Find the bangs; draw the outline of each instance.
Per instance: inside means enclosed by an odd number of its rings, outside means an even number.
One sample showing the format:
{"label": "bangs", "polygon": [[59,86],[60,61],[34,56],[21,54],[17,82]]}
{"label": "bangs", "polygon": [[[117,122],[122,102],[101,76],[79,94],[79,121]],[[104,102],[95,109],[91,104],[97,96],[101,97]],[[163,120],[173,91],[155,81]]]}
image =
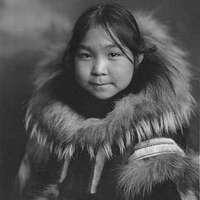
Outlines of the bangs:
{"label": "bangs", "polygon": [[118,9],[114,9],[109,7],[100,7],[94,14],[93,12],[93,17],[90,18],[90,27],[94,27],[101,26],[106,32],[110,37],[114,43],[131,62],[133,63],[133,61],[130,57],[126,52],[125,49],[129,49],[131,52],[134,58],[138,56],[139,54],[143,53],[142,49],[144,49],[141,44],[143,44],[143,41],[140,35],[140,32],[136,22],[132,14],[128,12],[129,13],[124,13],[123,14],[124,10],[122,11],[118,6]]}
{"label": "bangs", "polygon": [[[68,53],[73,57],[79,45],[89,30],[90,28],[99,26],[102,27],[114,43],[131,62],[134,63],[137,57],[145,51],[145,47],[143,39],[141,36],[137,23],[133,15],[128,11],[119,6],[120,5],[99,5],[91,8],[87,10],[84,14],[80,16],[75,25],[73,32],[72,37],[69,43],[69,48]],[[132,54],[134,59],[131,58],[127,53],[126,49],[130,50]]]}
{"label": "bangs", "polygon": [[115,24],[114,28],[112,24],[112,26],[107,23],[106,23],[102,26],[106,32],[110,37],[114,43],[122,52],[129,60],[132,64],[133,62],[133,61],[128,54],[127,54],[125,49],[127,48],[132,52],[133,56],[134,59],[136,55],[136,54],[134,50],[128,45],[128,41],[126,36],[124,32],[125,31],[121,31],[122,28],[116,26]]}

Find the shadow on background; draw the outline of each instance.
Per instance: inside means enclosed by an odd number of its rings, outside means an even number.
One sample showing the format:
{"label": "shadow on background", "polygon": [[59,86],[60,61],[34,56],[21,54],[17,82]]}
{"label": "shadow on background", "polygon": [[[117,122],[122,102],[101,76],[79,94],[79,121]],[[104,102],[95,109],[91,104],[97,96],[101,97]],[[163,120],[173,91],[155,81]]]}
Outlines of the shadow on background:
{"label": "shadow on background", "polygon": [[[73,0],[75,1],[65,0],[56,1],[50,0],[1,0],[0,3],[0,178],[0,199],[6,200],[9,199],[11,185],[18,168],[20,160],[23,155],[27,138],[24,129],[24,117],[27,103],[32,91],[31,78],[34,68],[41,59],[50,46],[55,44],[65,37],[71,28],[71,25],[82,11],[87,7],[97,2],[107,2],[105,1],[84,0],[84,5],[82,0]],[[199,55],[200,49],[200,28],[199,26],[200,12],[199,8],[200,4],[197,0],[191,3],[186,0],[156,0],[152,1],[140,0],[119,0],[119,2],[131,9],[139,9],[147,11],[152,11],[162,21],[170,27],[170,31],[190,54],[189,59],[193,66],[194,78],[192,82],[193,86],[193,93],[198,102],[200,101],[200,92],[199,71],[200,59]],[[195,117],[192,120],[191,132],[193,134],[188,136],[191,146],[197,152],[199,145],[200,118]]]}

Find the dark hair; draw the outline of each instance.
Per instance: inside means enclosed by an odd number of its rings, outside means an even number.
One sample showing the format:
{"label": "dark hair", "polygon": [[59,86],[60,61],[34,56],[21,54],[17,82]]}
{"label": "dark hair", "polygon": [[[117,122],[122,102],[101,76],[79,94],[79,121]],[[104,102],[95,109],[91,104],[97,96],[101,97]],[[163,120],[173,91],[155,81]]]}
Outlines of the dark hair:
{"label": "dark hair", "polygon": [[[129,85],[125,91],[136,93],[146,86],[150,82],[154,82],[157,78],[157,74],[161,74],[160,71],[163,71],[164,77],[165,75],[166,68],[160,60],[156,58],[156,54],[154,55],[156,48],[153,44],[149,48],[149,45],[146,46],[144,39],[140,31],[137,23],[132,13],[121,5],[114,3],[111,4],[98,4],[86,10],[78,19],[75,24],[72,34],[72,36],[63,55],[62,63],[64,68],[65,74],[68,76],[67,81],[76,84],[74,81],[74,68],[72,67],[74,62],[74,58],[80,44],[91,27],[100,26],[108,33],[113,41],[125,55],[133,64],[135,68],[131,83]],[[132,53],[134,57],[134,63],[129,57],[124,50],[123,46],[127,47]],[[138,55],[144,54],[143,60],[138,67]],[[165,79],[168,79],[167,75]],[[145,66],[148,64],[148,67]],[[66,80],[66,77],[63,78]]]}
{"label": "dark hair", "polygon": [[[89,8],[79,17],[75,24],[72,34],[71,40],[70,40],[67,48],[64,53],[64,60],[66,57],[73,58],[76,52],[79,45],[85,36],[88,30],[93,26],[101,26],[110,36],[114,42],[127,57],[129,58],[124,51],[121,44],[129,48],[136,59],[138,55],[147,51],[144,41],[142,37],[137,23],[132,13],[120,5],[114,3],[112,4],[99,4]],[[120,43],[116,40],[113,34],[119,39]]]}

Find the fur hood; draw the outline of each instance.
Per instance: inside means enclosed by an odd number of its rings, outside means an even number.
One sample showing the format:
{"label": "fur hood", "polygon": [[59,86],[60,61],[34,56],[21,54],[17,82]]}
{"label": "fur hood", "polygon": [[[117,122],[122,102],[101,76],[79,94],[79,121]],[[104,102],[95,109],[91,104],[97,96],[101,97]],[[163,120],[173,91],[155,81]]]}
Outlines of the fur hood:
{"label": "fur hood", "polygon": [[93,118],[85,118],[70,107],[57,99],[52,94],[52,85],[62,72],[58,65],[53,65],[40,66],[39,74],[35,82],[36,90],[29,104],[26,119],[26,128],[30,134],[30,137],[36,139],[38,143],[49,147],[50,150],[55,152],[60,158],[72,155],[77,145],[87,149],[92,158],[96,148],[103,148],[107,157],[112,156],[111,145],[117,144],[121,152],[129,145],[134,143],[136,137],[139,142],[157,136],[167,136],[170,134],[175,134],[185,126],[189,121],[194,105],[194,100],[190,92],[190,79],[189,64],[185,59],[186,53],[176,45],[174,41],[169,35],[165,26],[160,24],[150,16],[145,16],[140,13],[136,13],[135,15],[147,46],[155,45],[157,49],[153,54],[153,60],[151,66],[144,63],[139,66],[138,79],[146,83],[135,93],[131,93],[116,102],[113,110],[103,119]]}
{"label": "fur hood", "polygon": [[[105,160],[111,158],[113,153],[112,146],[117,146],[121,154],[131,147],[153,139],[159,137],[173,138],[178,134],[183,134],[183,128],[189,124],[190,117],[194,109],[195,102],[190,92],[190,78],[189,65],[186,59],[186,53],[175,44],[175,42],[169,35],[166,27],[160,24],[150,16],[146,16],[140,13],[134,13],[147,47],[156,46],[157,50],[152,53],[144,55],[144,60],[138,67],[135,77],[135,82],[137,89],[125,96],[115,102],[113,110],[107,113],[106,117],[100,118],[88,118],[78,112],[69,104],[59,98],[55,93],[55,89],[63,91],[59,88],[63,83],[61,79],[64,72],[62,67],[56,61],[52,61],[58,54],[50,55],[51,59],[42,63],[39,70],[35,83],[35,91],[29,104],[26,116],[26,128],[30,135],[31,141],[37,142],[37,147],[43,146],[52,152],[56,154],[59,159],[64,159],[64,165],[59,182],[61,182],[65,179],[69,162],[75,151],[78,148],[86,149],[91,157],[95,159],[95,164],[93,177],[91,187],[91,193],[95,193],[101,174]],[[176,185],[183,199],[187,200],[196,199],[198,187],[198,163],[192,158],[188,156],[175,144],[173,144],[176,151],[155,156],[150,157],[147,159],[135,159],[135,152],[128,159],[126,165],[122,166],[118,178],[118,185],[124,191],[125,197],[129,199],[130,194],[133,198],[139,194],[144,194],[149,193],[154,185],[170,180]],[[72,93],[77,91],[67,91],[68,99]],[[41,158],[41,153],[37,148],[35,152]],[[71,84],[65,88],[72,89]]]}

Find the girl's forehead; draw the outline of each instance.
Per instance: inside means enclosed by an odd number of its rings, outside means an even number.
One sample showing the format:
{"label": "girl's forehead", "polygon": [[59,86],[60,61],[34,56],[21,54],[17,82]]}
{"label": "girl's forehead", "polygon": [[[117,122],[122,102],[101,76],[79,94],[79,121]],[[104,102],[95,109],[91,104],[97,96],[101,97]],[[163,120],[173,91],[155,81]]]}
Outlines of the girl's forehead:
{"label": "girl's forehead", "polygon": [[[117,47],[116,42],[122,46],[123,46],[115,34],[110,30],[108,31],[112,34],[112,38],[109,34],[103,27],[99,26],[94,26],[89,29],[85,35],[85,36],[81,42],[80,46],[90,46],[109,47]],[[113,39],[114,37],[115,41]]]}
{"label": "girl's forehead", "polygon": [[83,49],[91,51],[98,51],[98,50],[102,51],[106,51],[110,49],[115,48],[120,49],[127,57],[132,58],[133,54],[132,53],[128,47],[122,44],[115,34],[113,33],[111,29],[109,29],[109,32],[104,29],[103,27],[99,26],[95,27],[93,27],[89,29],[82,41],[79,45],[78,47],[79,49]]}

